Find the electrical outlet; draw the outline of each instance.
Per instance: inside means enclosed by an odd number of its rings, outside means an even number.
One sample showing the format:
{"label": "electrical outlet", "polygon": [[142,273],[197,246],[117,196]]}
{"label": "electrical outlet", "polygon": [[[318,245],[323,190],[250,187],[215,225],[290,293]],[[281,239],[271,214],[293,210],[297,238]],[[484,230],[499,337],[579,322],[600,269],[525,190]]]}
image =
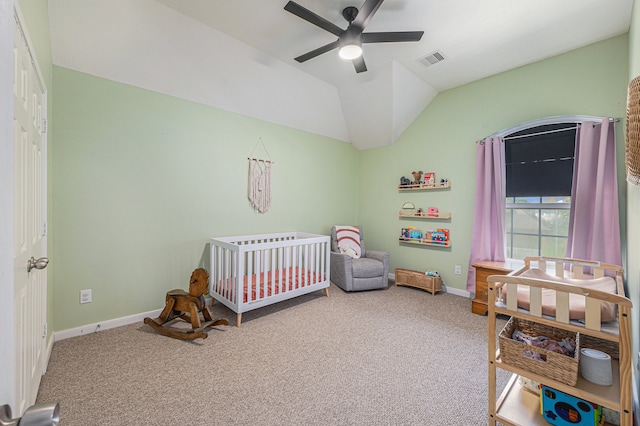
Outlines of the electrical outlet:
{"label": "electrical outlet", "polygon": [[89,303],[93,302],[92,301],[92,291],[91,289],[87,289],[85,290],[81,290],[80,293],[80,304]]}
{"label": "electrical outlet", "polygon": [[454,270],[455,274],[457,275],[461,275],[461,266],[459,265],[455,265]]}

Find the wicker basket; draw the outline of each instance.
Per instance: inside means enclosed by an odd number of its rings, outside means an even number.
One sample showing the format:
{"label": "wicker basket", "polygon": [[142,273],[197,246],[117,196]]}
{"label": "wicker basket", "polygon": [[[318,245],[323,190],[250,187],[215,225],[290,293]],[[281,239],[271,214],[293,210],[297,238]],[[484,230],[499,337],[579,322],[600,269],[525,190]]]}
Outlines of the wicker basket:
{"label": "wicker basket", "polygon": [[636,76],[630,83],[628,89],[626,120],[626,142],[625,149],[626,177],[627,181],[635,185],[640,185],[640,76]]}
{"label": "wicker basket", "polygon": [[[499,335],[500,355],[503,363],[537,374],[574,387],[577,382],[580,348],[580,334],[517,318],[511,317]],[[532,337],[544,336],[560,342],[563,338],[570,337],[576,340],[576,348],[572,357],[561,354],[513,340],[511,337],[515,328]],[[544,361],[533,357],[539,355]]]}
{"label": "wicker basket", "polygon": [[581,333],[580,338],[580,344],[581,348],[585,348],[594,349],[605,353],[609,355],[612,359],[619,360],[619,347],[618,343],[606,340],[600,339],[590,336]]}

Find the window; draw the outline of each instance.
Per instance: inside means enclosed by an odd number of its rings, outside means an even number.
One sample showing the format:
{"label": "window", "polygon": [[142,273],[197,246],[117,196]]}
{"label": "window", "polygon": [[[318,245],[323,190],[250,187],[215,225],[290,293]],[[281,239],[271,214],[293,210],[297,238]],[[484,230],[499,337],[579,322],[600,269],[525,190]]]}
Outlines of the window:
{"label": "window", "polygon": [[521,259],[528,256],[545,256],[564,257],[567,245],[571,202],[571,190],[573,174],[573,163],[575,147],[576,125],[572,123],[563,123],[534,127],[505,136],[506,189],[507,193],[505,222],[506,258]]}
{"label": "window", "polygon": [[522,259],[528,256],[541,256],[564,257],[567,245],[570,208],[570,197],[508,197],[506,201],[506,217],[505,221],[506,235],[506,252],[507,258]]}

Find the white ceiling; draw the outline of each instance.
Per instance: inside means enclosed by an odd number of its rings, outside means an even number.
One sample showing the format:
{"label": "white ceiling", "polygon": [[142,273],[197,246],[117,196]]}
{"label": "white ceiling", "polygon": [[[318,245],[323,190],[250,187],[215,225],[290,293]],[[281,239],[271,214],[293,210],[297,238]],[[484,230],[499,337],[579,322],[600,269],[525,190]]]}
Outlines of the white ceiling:
{"label": "white ceiling", "polygon": [[[333,50],[299,65],[293,58],[335,40],[335,36],[285,11],[286,0],[59,0],[48,0],[54,64],[228,110],[352,143],[358,150],[392,144],[438,92],[628,32],[633,0],[385,0],[364,32],[424,30],[422,41],[415,43],[364,44],[363,48],[368,72],[357,74],[350,62],[343,62]],[[360,7],[364,0],[297,0],[299,4],[343,28],[347,25],[340,13],[345,6]],[[437,50],[445,56],[445,61],[424,68],[417,60]]]}

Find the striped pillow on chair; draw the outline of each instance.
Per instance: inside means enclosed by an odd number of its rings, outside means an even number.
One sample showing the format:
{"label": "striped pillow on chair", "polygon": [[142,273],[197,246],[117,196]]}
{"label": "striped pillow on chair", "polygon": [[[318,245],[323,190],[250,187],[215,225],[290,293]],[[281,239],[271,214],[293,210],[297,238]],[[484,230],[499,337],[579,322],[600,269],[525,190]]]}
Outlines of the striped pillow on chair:
{"label": "striped pillow on chair", "polygon": [[358,227],[350,226],[335,226],[338,246],[340,253],[348,255],[356,260],[361,257],[360,234]]}

